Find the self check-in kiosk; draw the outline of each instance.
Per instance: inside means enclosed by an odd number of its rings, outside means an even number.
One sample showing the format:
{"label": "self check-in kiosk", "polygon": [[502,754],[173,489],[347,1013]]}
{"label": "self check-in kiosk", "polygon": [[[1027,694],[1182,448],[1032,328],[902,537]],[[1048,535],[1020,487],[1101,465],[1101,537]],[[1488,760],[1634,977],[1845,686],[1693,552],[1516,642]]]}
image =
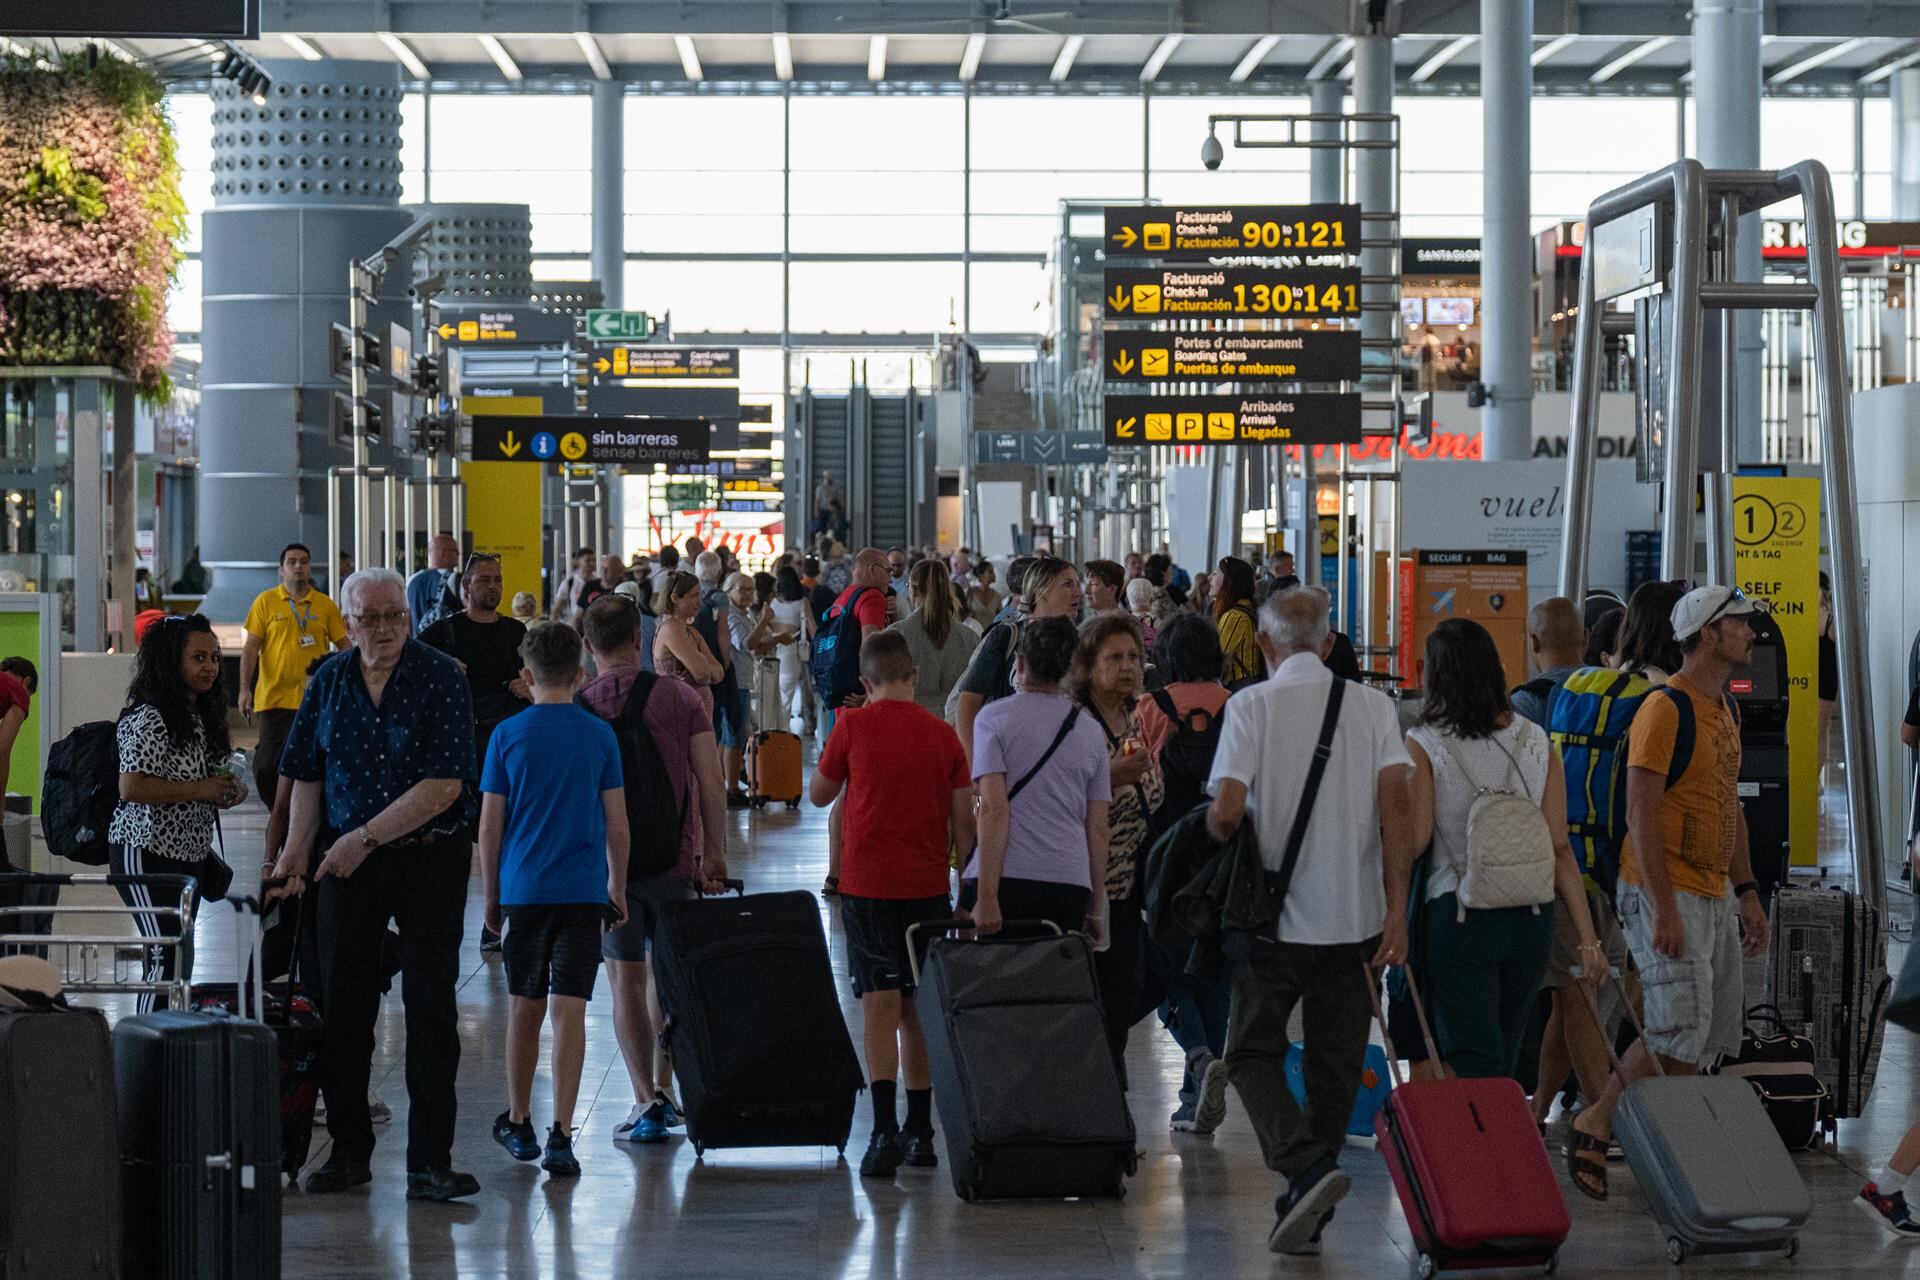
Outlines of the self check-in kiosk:
{"label": "self check-in kiosk", "polygon": [[1747,616],[1753,635],[1753,660],[1729,679],[1727,689],[1740,713],[1742,754],[1738,790],[1747,825],[1749,854],[1762,901],[1770,901],[1773,889],[1786,881],[1790,861],[1788,709],[1789,691],[1787,652],[1780,629],[1768,612],[1760,611]]}

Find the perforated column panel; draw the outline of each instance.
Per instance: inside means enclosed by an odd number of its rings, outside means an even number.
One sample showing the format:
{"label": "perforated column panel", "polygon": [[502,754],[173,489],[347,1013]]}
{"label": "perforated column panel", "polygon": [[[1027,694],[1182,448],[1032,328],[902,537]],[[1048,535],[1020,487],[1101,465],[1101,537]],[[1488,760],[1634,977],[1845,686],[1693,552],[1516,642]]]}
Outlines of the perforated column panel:
{"label": "perforated column panel", "polygon": [[415,260],[418,278],[443,272],[447,283],[437,299],[444,303],[526,303],[532,298],[530,213],[527,204],[435,203],[406,206],[417,217],[431,217],[435,222]]}
{"label": "perforated column panel", "polygon": [[913,523],[910,461],[912,453],[912,415],[910,398],[903,396],[878,396],[869,398],[866,468],[867,543],[883,549],[913,542]]}
{"label": "perforated column panel", "polygon": [[[272,60],[264,64],[273,79],[262,106],[225,81],[213,83],[213,205],[202,218],[203,296],[199,496],[201,554],[214,576],[205,611],[218,620],[238,620],[254,594],[274,582],[277,551],[287,542],[325,547],[324,470],[349,459],[329,430],[335,389],[328,361],[330,324],[346,321],[348,261],[369,255],[406,228],[410,216],[400,208],[400,78],[393,63]],[[403,277],[390,279],[371,318],[375,333],[406,317]],[[374,465],[403,465],[383,440],[369,454]],[[332,579],[332,566],[315,565],[316,577]]]}

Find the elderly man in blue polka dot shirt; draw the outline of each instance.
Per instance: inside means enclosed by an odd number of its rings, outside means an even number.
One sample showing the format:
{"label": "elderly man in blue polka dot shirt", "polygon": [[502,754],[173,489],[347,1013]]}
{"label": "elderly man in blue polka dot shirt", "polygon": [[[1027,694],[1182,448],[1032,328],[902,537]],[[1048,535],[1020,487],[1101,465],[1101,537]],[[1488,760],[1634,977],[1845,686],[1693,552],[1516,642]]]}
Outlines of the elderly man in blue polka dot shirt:
{"label": "elderly man in blue polka dot shirt", "polygon": [[347,578],[341,597],[354,647],[328,660],[313,676],[280,758],[280,772],[294,781],[289,836],[276,871],[298,893],[323,827],[330,841],[312,876],[320,896],[320,947],[326,974],[326,1040],[321,1067],[334,1146],[330,1159],[306,1180],[309,1193],[335,1192],[368,1182],[374,1139],[367,1098],[375,1023],[386,975],[380,967],[381,942],[391,920],[399,929],[406,1022],[409,1199],[445,1201],[478,1193],[478,1180],[450,1168],[456,1117],[455,1082],[460,1052],[455,997],[471,852],[469,831],[476,800],[474,713],[468,684],[456,662],[412,638],[403,578],[389,569],[368,569]]}

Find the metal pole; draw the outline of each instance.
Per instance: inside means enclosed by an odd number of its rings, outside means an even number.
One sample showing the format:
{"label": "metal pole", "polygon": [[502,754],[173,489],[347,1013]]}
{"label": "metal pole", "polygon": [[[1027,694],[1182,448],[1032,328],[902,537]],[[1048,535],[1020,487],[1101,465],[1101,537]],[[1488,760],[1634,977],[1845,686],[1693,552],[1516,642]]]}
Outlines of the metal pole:
{"label": "metal pole", "polygon": [[[374,276],[357,262],[349,265],[350,284],[349,319],[354,351],[350,372],[353,529],[352,550],[355,567],[366,566],[372,513],[366,417],[368,384],[366,367],[360,356],[359,335],[366,329],[369,303],[375,284]],[[335,554],[326,569],[330,575],[338,576],[339,557]]]}
{"label": "metal pole", "polygon": [[1532,66],[1533,0],[1481,0],[1481,88],[1485,118],[1499,124],[1483,132],[1483,187],[1482,288],[1483,380],[1490,394],[1482,420],[1483,457],[1491,461],[1525,461],[1532,453],[1533,244],[1530,228]]}
{"label": "metal pole", "polygon": [[1701,286],[1704,279],[1707,238],[1707,201],[1703,168],[1698,162],[1685,161],[1675,166],[1674,225],[1676,240],[1672,278],[1674,294],[1667,416],[1668,445],[1663,516],[1662,573],[1667,580],[1692,578],[1694,559],[1693,485],[1698,469],[1702,334]]}
{"label": "metal pole", "polygon": [[1209,571],[1217,558],[1218,553],[1221,497],[1220,491],[1223,472],[1225,447],[1216,447],[1209,450],[1209,489],[1206,564]]}
{"label": "metal pole", "polygon": [[1920,67],[1908,67],[1895,72],[1889,82],[1892,116],[1893,218],[1902,221],[1920,220]]}
{"label": "metal pole", "polygon": [[[1303,583],[1318,585],[1320,578],[1317,502],[1317,459],[1314,445],[1301,446],[1300,519],[1296,529],[1296,571]],[[1345,150],[1322,146],[1311,151],[1311,199],[1317,203],[1337,203],[1345,200]],[[1344,111],[1345,90],[1339,80],[1322,80],[1310,85],[1311,111],[1315,116],[1337,116]],[[1344,124],[1331,119],[1315,121],[1310,127],[1311,137],[1320,141],[1340,141]]]}
{"label": "metal pole", "polygon": [[1808,160],[1785,171],[1802,195],[1806,228],[1808,271],[1820,298],[1812,314],[1814,343],[1820,368],[1819,399],[1825,450],[1824,472],[1835,595],[1835,622],[1841,680],[1840,699],[1855,876],[1854,892],[1885,918],[1885,888],[1876,740],[1871,689],[1863,566],[1855,501],[1849,391],[1845,379],[1844,335],[1839,306],[1839,264],[1831,181],[1823,164]]}
{"label": "metal pole", "polygon": [[[1355,114],[1384,116],[1393,113],[1394,73],[1391,36],[1371,34],[1355,36],[1353,55],[1353,92]],[[1381,214],[1394,212],[1393,149],[1369,148],[1358,151],[1354,161],[1358,179],[1358,201],[1365,214]],[[1394,319],[1387,309],[1369,309],[1361,317],[1363,337],[1373,340],[1391,339]],[[1394,271],[1393,252],[1388,249],[1364,249],[1361,255],[1363,274],[1370,278],[1387,276]],[[1385,140],[1392,137],[1391,125],[1382,122],[1355,125],[1355,137],[1360,140]],[[1391,303],[1393,291],[1387,285],[1363,285],[1363,303]],[[1379,236],[1377,225],[1368,229],[1368,237]]]}
{"label": "metal pole", "polygon": [[[1760,117],[1762,78],[1763,0],[1694,0],[1691,44],[1694,58],[1698,159],[1709,170],[1757,170],[1760,166]],[[1736,420],[1738,448],[1728,465],[1760,457],[1758,416],[1761,342],[1758,313],[1743,313],[1726,321],[1734,326],[1737,335],[1736,384],[1738,403],[1753,409]],[[1751,213],[1740,235],[1733,279],[1756,282],[1762,278],[1760,215]]]}
{"label": "metal pole", "polygon": [[1561,552],[1559,593],[1578,604],[1587,594],[1588,561],[1592,524],[1592,477],[1597,454],[1599,391],[1603,381],[1600,368],[1603,350],[1602,305],[1595,298],[1593,253],[1582,255],[1579,283],[1570,399],[1572,404],[1567,465],[1567,517]]}
{"label": "metal pole", "polygon": [[[1715,466],[1708,477],[1706,493],[1707,535],[1707,578],[1712,582],[1730,585],[1737,584],[1732,527],[1732,478],[1739,455],[1737,437],[1739,400],[1736,316],[1723,310],[1718,314],[1720,343],[1720,414]],[[1721,279],[1733,279],[1738,259],[1738,198],[1727,194],[1720,199],[1717,219],[1722,237],[1719,262]]]}
{"label": "metal pole", "polygon": [[595,80],[591,90],[591,271],[600,283],[606,307],[618,309],[624,305],[624,85],[618,81]]}
{"label": "metal pole", "polygon": [[339,599],[341,583],[333,580],[339,563],[340,539],[340,468],[329,467],[325,476],[327,524],[328,581],[336,603],[345,604]]}

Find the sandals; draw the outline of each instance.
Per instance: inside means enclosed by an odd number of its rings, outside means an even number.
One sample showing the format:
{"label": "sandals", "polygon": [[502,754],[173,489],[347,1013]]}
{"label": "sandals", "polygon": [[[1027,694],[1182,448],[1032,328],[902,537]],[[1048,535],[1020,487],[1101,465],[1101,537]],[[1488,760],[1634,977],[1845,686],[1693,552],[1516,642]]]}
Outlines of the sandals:
{"label": "sandals", "polygon": [[[1576,1188],[1591,1199],[1604,1202],[1608,1197],[1608,1181],[1606,1164],[1609,1142],[1571,1127],[1565,1152],[1568,1174]],[[1588,1157],[1598,1155],[1598,1160]]]}

